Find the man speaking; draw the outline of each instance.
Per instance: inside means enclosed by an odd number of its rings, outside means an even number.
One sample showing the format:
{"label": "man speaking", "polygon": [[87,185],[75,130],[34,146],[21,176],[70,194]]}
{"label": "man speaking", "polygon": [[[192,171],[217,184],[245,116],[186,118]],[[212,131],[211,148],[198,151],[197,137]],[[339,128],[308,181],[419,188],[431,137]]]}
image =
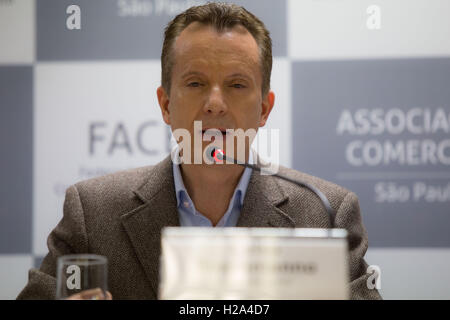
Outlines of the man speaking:
{"label": "man speaking", "polygon": [[[259,163],[259,155],[250,153],[251,137],[243,143],[243,150],[229,148],[229,143],[237,137],[229,132],[255,132],[266,123],[274,105],[275,95],[270,89],[272,61],[272,46],[269,33],[262,22],[244,8],[232,4],[210,3],[190,8],[173,19],[166,28],[161,58],[162,70],[161,86],[156,91],[163,119],[171,128],[180,145],[174,154],[156,165],[124,171],[77,183],[67,189],[62,219],[48,237],[49,252],[38,269],[30,269],[29,282],[19,295],[18,299],[54,299],[56,287],[56,261],[59,256],[78,253],[93,253],[108,257],[108,298],[127,299],[156,299],[158,290],[161,229],[168,226],[323,228],[330,227],[329,217],[319,198],[309,190],[286,181],[234,164],[205,163],[203,156],[211,142],[223,145],[223,152],[243,162]],[[367,265],[363,258],[368,246],[367,234],[361,219],[358,200],[355,194],[335,184],[280,166],[278,172],[293,179],[300,179],[320,189],[327,198],[335,212],[334,225],[347,230],[349,245],[350,287],[352,299],[380,299],[377,289],[367,289]],[[83,294],[74,298],[89,298]],[[193,141],[200,136],[200,144]],[[195,138],[186,141],[187,136]]]}

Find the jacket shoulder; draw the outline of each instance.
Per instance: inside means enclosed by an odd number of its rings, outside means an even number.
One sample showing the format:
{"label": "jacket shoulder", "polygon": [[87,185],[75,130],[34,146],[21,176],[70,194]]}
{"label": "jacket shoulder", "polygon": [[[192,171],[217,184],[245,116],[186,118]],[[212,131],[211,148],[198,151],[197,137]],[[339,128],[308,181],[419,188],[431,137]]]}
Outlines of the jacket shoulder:
{"label": "jacket shoulder", "polygon": [[75,184],[78,188],[94,188],[111,187],[112,185],[117,188],[124,186],[128,188],[136,188],[145,181],[154,166],[152,165],[123,170],[100,176],[80,181]]}
{"label": "jacket shoulder", "polygon": [[78,182],[74,185],[78,192],[81,202],[86,210],[90,207],[103,207],[110,208],[115,206],[126,206],[127,202],[130,203],[136,204],[136,196],[133,191],[137,189],[148,180],[154,166],[146,166],[142,167],[124,170]]}
{"label": "jacket shoulder", "polygon": [[[351,191],[346,188],[335,183],[306,173],[282,166],[280,166],[279,169],[278,174],[288,177],[292,179],[299,180],[308,184],[312,185],[316,187],[325,194],[333,208],[336,210],[338,209],[344,199]],[[286,194],[286,195],[290,196],[298,194],[298,186],[288,181],[285,181],[281,179],[277,179],[280,186]]]}

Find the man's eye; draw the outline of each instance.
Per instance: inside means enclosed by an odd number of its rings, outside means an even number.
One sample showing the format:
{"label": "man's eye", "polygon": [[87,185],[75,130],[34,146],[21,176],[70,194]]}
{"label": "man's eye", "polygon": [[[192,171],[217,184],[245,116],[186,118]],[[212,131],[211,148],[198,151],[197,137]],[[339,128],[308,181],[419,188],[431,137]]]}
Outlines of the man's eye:
{"label": "man's eye", "polygon": [[199,87],[202,85],[198,82],[191,82],[187,85],[190,87]]}
{"label": "man's eye", "polygon": [[232,84],[232,87],[240,89],[242,88],[246,88],[245,87],[243,84],[235,83],[237,84]]}

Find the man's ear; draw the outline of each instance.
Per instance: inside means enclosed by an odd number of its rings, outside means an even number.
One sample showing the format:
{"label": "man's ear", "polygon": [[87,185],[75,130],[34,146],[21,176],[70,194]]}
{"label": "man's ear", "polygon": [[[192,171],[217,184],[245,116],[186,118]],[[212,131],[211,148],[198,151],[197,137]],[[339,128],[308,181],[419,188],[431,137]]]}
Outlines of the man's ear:
{"label": "man's ear", "polygon": [[273,91],[269,91],[263,99],[260,120],[260,127],[263,127],[266,123],[270,113],[271,112],[274,105],[275,99],[275,95]]}
{"label": "man's ear", "polygon": [[158,100],[161,110],[162,116],[164,121],[167,125],[171,125],[170,121],[169,104],[169,97],[167,94],[165,89],[161,86],[157,88],[157,96]]}

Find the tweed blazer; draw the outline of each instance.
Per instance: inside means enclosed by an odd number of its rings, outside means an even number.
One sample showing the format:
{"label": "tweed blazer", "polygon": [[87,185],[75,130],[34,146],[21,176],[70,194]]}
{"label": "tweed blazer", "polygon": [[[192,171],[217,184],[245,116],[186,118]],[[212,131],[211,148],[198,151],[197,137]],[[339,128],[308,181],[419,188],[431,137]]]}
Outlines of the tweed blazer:
{"label": "tweed blazer", "polygon": [[[161,228],[168,226],[179,226],[171,158],[169,156],[158,164],[119,172],[77,183],[67,188],[63,211],[63,217],[47,238],[48,252],[39,269],[30,268],[28,283],[16,299],[54,299],[56,290],[56,266],[57,258],[62,255],[80,253],[92,253],[108,257],[108,288],[114,299],[157,299],[159,278],[159,261],[161,249]],[[331,225],[327,213],[317,196],[307,189],[269,175],[262,175],[253,170],[237,225],[242,227],[326,228]],[[376,289],[369,290],[366,283],[369,275],[365,273],[368,266],[364,259],[368,244],[367,233],[361,219],[359,203],[356,195],[345,188],[313,176],[280,166],[279,173],[295,179],[300,179],[319,188],[328,198],[336,213],[334,227],[347,229],[348,234],[351,299],[382,299]]]}

